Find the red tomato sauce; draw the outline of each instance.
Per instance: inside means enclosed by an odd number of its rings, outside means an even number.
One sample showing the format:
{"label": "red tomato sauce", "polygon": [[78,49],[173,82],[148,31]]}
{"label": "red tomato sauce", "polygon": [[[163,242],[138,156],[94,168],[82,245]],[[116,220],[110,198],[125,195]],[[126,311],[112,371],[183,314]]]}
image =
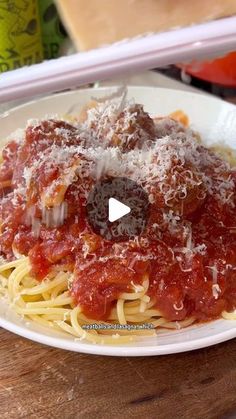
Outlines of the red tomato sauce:
{"label": "red tomato sauce", "polygon": [[[41,282],[51,270],[68,270],[74,273],[74,280],[70,288],[71,294],[87,316],[96,319],[107,319],[119,296],[124,292],[134,292],[134,284],[142,284],[145,274],[149,279],[148,294],[155,303],[155,307],[170,321],[182,320],[192,316],[201,321],[219,317],[223,310],[233,310],[236,305],[236,214],[235,207],[219,203],[213,195],[207,195],[200,203],[196,202],[197,189],[192,193],[190,201],[186,205],[187,211],[179,218],[175,231],[170,232],[163,220],[163,214],[160,208],[163,200],[157,198],[153,205],[148,227],[138,241],[131,240],[117,244],[107,241],[93,233],[86,219],[84,204],[84,196],[81,192],[81,181],[89,189],[93,182],[87,175],[82,179],[75,179],[63,193],[63,201],[67,206],[67,215],[61,226],[54,227],[45,225],[41,208],[39,202],[46,188],[61,177],[65,170],[71,167],[78,156],[73,154],[64,162],[56,162],[46,171],[44,162],[36,168],[30,184],[26,186],[25,167],[32,167],[40,153],[49,154],[55,144],[61,146],[77,146],[81,140],[74,127],[61,121],[45,121],[38,126],[27,128],[25,140],[21,146],[13,141],[3,150],[3,162],[0,167],[0,182],[8,180],[12,182],[11,191],[6,191],[0,202],[1,233],[0,238],[1,255],[8,260],[14,259],[15,252],[29,256],[32,267],[32,274]],[[60,130],[66,130],[66,136],[62,137]],[[158,233],[153,227],[156,221],[158,225]],[[26,193],[21,194],[21,188],[26,188]],[[39,227],[32,228],[33,222]],[[236,174],[232,172],[234,177],[236,185]],[[236,186],[233,195],[236,197]]]}

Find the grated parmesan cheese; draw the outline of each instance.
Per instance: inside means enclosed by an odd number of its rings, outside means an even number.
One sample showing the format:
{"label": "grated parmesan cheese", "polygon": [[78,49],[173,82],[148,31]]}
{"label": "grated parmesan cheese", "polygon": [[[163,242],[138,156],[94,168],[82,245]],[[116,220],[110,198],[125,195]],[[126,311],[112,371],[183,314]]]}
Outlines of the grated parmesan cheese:
{"label": "grated parmesan cheese", "polygon": [[217,299],[218,299],[221,292],[221,288],[220,288],[219,284],[213,284],[212,287],[212,293],[214,298]]}

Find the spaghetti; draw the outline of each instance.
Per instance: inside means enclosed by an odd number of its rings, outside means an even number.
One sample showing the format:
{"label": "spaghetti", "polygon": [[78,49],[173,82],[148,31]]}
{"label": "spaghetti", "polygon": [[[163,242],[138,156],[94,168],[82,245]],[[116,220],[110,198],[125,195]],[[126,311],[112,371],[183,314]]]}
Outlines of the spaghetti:
{"label": "spaghetti", "polygon": [[[10,304],[13,306],[16,313],[27,317],[33,321],[45,326],[52,328],[58,331],[62,330],[79,339],[83,339],[95,343],[104,343],[108,344],[121,343],[132,341],[134,336],[151,336],[155,334],[152,328],[149,330],[144,327],[129,329],[118,329],[118,333],[114,333],[116,328],[112,329],[112,324],[126,325],[126,323],[140,325],[150,325],[154,328],[163,327],[170,329],[175,329],[176,325],[162,317],[160,312],[153,307],[154,303],[150,301],[146,294],[148,287],[148,278],[144,281],[141,291],[135,293],[121,294],[107,321],[109,322],[96,321],[99,330],[99,334],[95,328],[91,333],[80,325],[87,326],[94,324],[94,320],[88,318],[84,315],[79,307],[75,305],[73,298],[69,295],[68,286],[69,272],[60,272],[43,281],[40,285],[35,279],[30,276],[31,266],[28,258],[23,258],[18,260],[4,264],[0,268],[1,277],[0,278],[2,287],[5,287]],[[185,327],[193,323],[195,318],[189,318],[178,323],[178,328]],[[10,274],[8,270],[13,270]],[[8,279],[6,284],[6,275]],[[110,324],[110,328],[106,327]]]}
{"label": "spaghetti", "polygon": [[[114,100],[96,104],[82,112],[84,116],[70,124],[62,120],[30,121],[19,142],[14,137],[3,150],[0,171],[0,179],[2,194],[0,205],[1,228],[0,245],[3,262],[0,266],[1,293],[5,295],[16,313],[47,327],[94,343],[115,344],[129,342],[140,336],[153,336],[158,328],[174,329],[189,326],[195,322],[210,320],[222,316],[226,319],[236,319],[236,218],[235,214],[236,196],[236,172],[220,155],[221,149],[214,152],[200,145],[198,135],[188,128],[188,119],[180,110],[169,117],[152,119],[140,106]],[[120,243],[108,242],[93,232],[86,219],[85,209],[88,193],[99,179],[125,174],[143,187],[149,196],[151,211],[146,230],[142,235]],[[223,150],[223,155],[234,163],[233,152]]]}

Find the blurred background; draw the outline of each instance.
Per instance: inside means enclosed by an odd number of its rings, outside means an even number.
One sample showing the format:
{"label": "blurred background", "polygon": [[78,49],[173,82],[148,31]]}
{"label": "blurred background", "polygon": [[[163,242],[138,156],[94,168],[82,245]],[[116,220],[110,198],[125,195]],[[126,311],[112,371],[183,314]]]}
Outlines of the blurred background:
{"label": "blurred background", "polygon": [[[236,14],[236,0],[228,0],[224,2],[218,0],[205,2],[201,0],[192,6],[188,0],[181,0],[177,2],[173,0],[110,0],[65,0],[0,0],[0,73],[8,72],[18,68],[69,55],[98,47],[125,39],[144,34],[167,31],[219,19]],[[156,68],[139,74],[134,71],[118,81],[139,85],[149,85],[192,90],[198,89],[220,97],[236,104],[236,44],[235,51],[224,51],[205,58],[198,59],[193,56],[193,60],[186,62],[174,62],[170,65]],[[115,84],[117,80],[106,81],[98,80],[96,84]],[[4,110],[6,104],[0,108]],[[219,24],[219,36],[221,26]]]}

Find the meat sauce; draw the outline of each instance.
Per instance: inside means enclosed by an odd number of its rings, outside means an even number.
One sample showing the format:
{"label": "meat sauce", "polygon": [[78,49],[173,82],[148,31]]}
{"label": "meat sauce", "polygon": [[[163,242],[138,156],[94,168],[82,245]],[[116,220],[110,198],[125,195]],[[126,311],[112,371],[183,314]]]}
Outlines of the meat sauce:
{"label": "meat sauce", "polygon": [[[181,163],[175,173],[173,163],[166,180],[167,187],[175,179],[180,183],[185,184],[185,195],[172,197],[166,202],[162,195],[159,183],[149,186],[147,178],[146,186],[152,196],[151,212],[146,230],[137,240],[129,240],[119,243],[109,242],[94,233],[87,222],[85,208],[86,194],[96,181],[86,172],[79,175],[74,168],[90,162],[75,148],[81,146],[84,140],[80,131],[75,126],[61,121],[49,120],[27,127],[24,140],[21,144],[13,140],[3,150],[3,161],[0,167],[0,182],[11,181],[11,189],[5,189],[0,204],[1,230],[0,243],[1,255],[8,260],[13,260],[17,254],[29,255],[33,275],[41,282],[51,270],[68,270],[74,273],[74,279],[70,287],[70,291],[76,303],[80,305],[87,316],[96,319],[107,319],[116,301],[122,292],[134,292],[134,285],[141,285],[146,274],[149,279],[148,294],[164,317],[170,321],[179,320],[192,316],[201,321],[219,317],[223,310],[233,310],[236,305],[236,173],[225,165],[220,173],[218,167],[223,164],[219,158],[211,159],[211,167],[196,168],[192,163]],[[111,148],[116,143],[123,153],[142,146],[141,135],[134,137],[134,123],[132,119],[132,125],[125,128],[120,126],[115,135],[111,135]],[[162,126],[155,125],[154,121],[139,108],[138,112],[132,111],[136,116],[136,125],[141,117],[141,131],[147,130],[148,141],[156,141],[164,136]],[[219,183],[219,179],[230,179],[230,186],[226,186],[227,198],[222,201],[207,190],[204,181],[206,174],[212,178],[213,186]],[[66,205],[66,211],[58,226],[49,221],[55,206]],[[185,128],[171,120],[167,131],[172,135],[182,135]],[[65,158],[51,157],[55,147],[70,151]],[[129,133],[132,138],[130,143],[124,143],[122,135],[126,129],[126,141]],[[209,154],[209,150],[199,147],[201,153]],[[194,182],[188,184],[187,173]],[[44,213],[45,201],[48,218]],[[226,201],[230,195],[231,205]],[[38,165],[40,155],[44,157]],[[125,121],[123,113],[120,121]]]}

